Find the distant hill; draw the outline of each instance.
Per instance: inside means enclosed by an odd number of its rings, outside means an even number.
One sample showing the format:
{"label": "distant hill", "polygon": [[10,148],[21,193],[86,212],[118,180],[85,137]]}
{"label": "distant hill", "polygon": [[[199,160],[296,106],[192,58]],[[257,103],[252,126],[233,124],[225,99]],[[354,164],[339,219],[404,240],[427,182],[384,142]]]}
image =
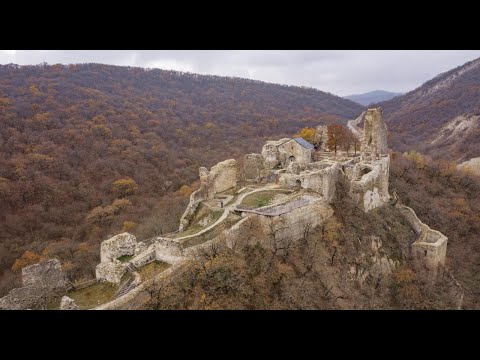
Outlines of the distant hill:
{"label": "distant hill", "polygon": [[371,104],[389,100],[397,96],[402,95],[402,93],[398,93],[381,90],[375,90],[370,92],[365,93],[346,96],[343,98],[351,100],[355,102],[364,106],[367,106]]}
{"label": "distant hill", "polygon": [[[168,221],[167,216],[178,219],[175,209],[182,212],[191,190],[189,186],[198,179],[198,167],[209,167],[224,159],[237,158],[248,152],[258,152],[266,139],[275,139],[294,135],[301,127],[345,121],[359,116],[363,107],[353,102],[316,89],[281,85],[230,77],[208,76],[170,71],[95,64],[22,66],[11,64],[0,66],[0,229],[0,293],[2,289],[2,272],[10,267],[17,256],[35,242],[40,253],[47,242],[68,238],[76,244],[86,241],[97,246],[104,236],[120,232],[124,224],[145,224],[158,206],[160,199],[182,189],[174,198],[168,198],[169,214],[151,220],[151,224],[162,231],[170,231],[179,225]],[[128,194],[128,201],[113,203],[118,195],[112,189],[113,182],[129,177],[136,183]],[[137,230],[147,237],[149,231]],[[120,180],[129,185],[131,180]]]}
{"label": "distant hill", "polygon": [[391,134],[391,146],[397,150],[404,151],[415,148],[436,158],[448,159],[460,163],[476,157],[480,157],[480,58],[441,74],[414,90],[402,96],[378,104],[384,107],[384,115]]}

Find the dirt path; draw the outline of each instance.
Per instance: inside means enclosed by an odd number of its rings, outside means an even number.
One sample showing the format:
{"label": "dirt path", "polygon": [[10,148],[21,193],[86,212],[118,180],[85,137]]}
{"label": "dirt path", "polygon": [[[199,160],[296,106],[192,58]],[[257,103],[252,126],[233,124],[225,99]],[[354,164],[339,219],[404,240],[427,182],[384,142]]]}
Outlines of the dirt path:
{"label": "dirt path", "polygon": [[220,218],[214,223],[200,231],[194,234],[174,239],[177,241],[187,239],[199,236],[209,231],[224,221],[227,217],[231,210],[241,203],[245,197],[253,193],[269,190],[276,190],[276,189],[280,190],[280,185],[270,184],[272,185],[267,185],[261,188],[255,189],[251,191],[241,194],[236,201],[226,206],[224,211]]}
{"label": "dirt path", "polygon": [[362,140],[363,136],[363,133],[359,130],[358,125],[362,119],[364,112],[355,120],[350,120],[347,122],[347,126],[352,133],[359,139]]}

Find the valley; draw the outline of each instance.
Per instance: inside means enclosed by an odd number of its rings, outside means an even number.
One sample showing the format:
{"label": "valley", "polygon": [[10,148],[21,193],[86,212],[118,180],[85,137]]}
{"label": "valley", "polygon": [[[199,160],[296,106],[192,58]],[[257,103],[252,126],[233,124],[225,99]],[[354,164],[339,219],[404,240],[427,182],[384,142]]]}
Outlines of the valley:
{"label": "valley", "polygon": [[176,71],[88,63],[64,65],[0,65],[0,300],[0,308],[135,309],[480,309],[480,221],[480,58],[443,73],[405,94],[377,91],[344,98],[312,88],[277,84],[226,76],[202,75]]}

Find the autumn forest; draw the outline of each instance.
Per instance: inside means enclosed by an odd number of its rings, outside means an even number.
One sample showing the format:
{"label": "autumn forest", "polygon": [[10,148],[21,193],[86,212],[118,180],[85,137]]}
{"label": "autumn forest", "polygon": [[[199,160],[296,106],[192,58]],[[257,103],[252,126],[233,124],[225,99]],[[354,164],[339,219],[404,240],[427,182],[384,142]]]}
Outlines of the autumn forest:
{"label": "autumn forest", "polygon": [[127,229],[143,239],[175,229],[197,179],[199,166],[209,167],[226,158],[238,158],[248,152],[258,151],[265,139],[291,136],[302,128],[325,124],[341,123],[358,115],[364,109],[356,103],[314,89],[277,85],[242,79],[199,75],[167,71],[94,64],[75,65],[0,66],[0,264],[0,295],[19,282],[18,269],[45,257],[57,256],[74,279],[92,278],[98,258],[98,245],[107,236]]}
{"label": "autumn forest", "polygon": [[[244,154],[258,152],[265,141],[298,135],[316,145],[318,125],[328,125],[328,146],[331,151],[357,152],[359,143],[344,125],[359,116],[365,107],[335,95],[310,88],[278,85],[251,80],[150,69],[95,64],[22,66],[0,64],[0,297],[20,284],[20,268],[43,259],[57,257],[71,280],[80,281],[93,278],[99,259],[99,246],[102,240],[123,231],[131,232],[141,240],[174,231],[192,193],[198,186],[198,167],[209,167],[232,157],[240,162]],[[428,145],[430,131],[437,131],[452,118],[467,112],[475,117],[480,108],[478,101],[478,78],[480,70],[475,70],[471,78],[455,84],[445,92],[427,96],[430,88],[450,75],[446,73],[415,91],[383,103],[391,150],[390,191],[395,190],[407,206],[412,206],[422,220],[449,237],[447,265],[466,290],[465,308],[480,308],[480,216],[480,179],[471,172],[458,170],[454,161],[462,155],[480,156],[477,127],[468,134],[467,141],[453,143],[451,153],[443,154],[441,147]],[[293,308],[283,297],[299,280],[292,275],[306,257],[300,249],[291,262],[276,261],[271,271],[257,278],[251,276],[252,265],[265,265],[264,250],[252,249],[244,255],[227,254],[213,261],[213,266],[248,279],[248,293],[260,294],[257,301],[270,301],[252,305],[252,298],[240,304],[236,296],[218,297],[218,293],[209,293],[213,279],[202,278],[200,284],[212,308],[265,307]],[[428,291],[417,285],[415,296],[410,293],[416,280],[411,279],[395,299],[399,308],[438,308]],[[202,307],[194,303],[198,297],[183,297],[183,289],[173,287],[162,303],[151,304],[151,308]],[[340,240],[348,243],[349,236],[358,230],[348,204],[336,204],[345,210],[335,225]],[[317,289],[309,295],[293,295],[296,305],[308,307],[319,300]],[[375,222],[377,227],[388,227],[388,222],[366,214],[360,222]],[[272,287],[282,270],[286,275],[282,290]],[[258,284],[267,284],[272,288],[257,288]],[[317,306],[331,306],[326,300]],[[232,288],[239,285],[232,280]]]}

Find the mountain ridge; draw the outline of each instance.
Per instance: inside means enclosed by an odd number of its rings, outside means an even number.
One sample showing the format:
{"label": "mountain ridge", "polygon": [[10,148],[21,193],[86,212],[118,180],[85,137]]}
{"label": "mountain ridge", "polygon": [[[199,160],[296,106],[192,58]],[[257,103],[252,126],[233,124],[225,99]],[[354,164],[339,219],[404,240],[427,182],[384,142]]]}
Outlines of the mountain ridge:
{"label": "mountain ridge", "polygon": [[[398,151],[418,150],[436,158],[459,162],[480,156],[480,124],[476,120],[480,112],[480,58],[478,58],[438,75],[415,89],[401,96],[376,104],[383,107],[386,121],[392,132],[392,147]],[[449,132],[455,132],[454,136],[449,136]]]}
{"label": "mountain ridge", "polygon": [[343,97],[350,100],[351,100],[363,106],[367,106],[373,103],[390,100],[392,98],[398,96],[403,95],[403,93],[384,91],[386,90],[374,90],[369,92],[358,94],[354,94]]}

